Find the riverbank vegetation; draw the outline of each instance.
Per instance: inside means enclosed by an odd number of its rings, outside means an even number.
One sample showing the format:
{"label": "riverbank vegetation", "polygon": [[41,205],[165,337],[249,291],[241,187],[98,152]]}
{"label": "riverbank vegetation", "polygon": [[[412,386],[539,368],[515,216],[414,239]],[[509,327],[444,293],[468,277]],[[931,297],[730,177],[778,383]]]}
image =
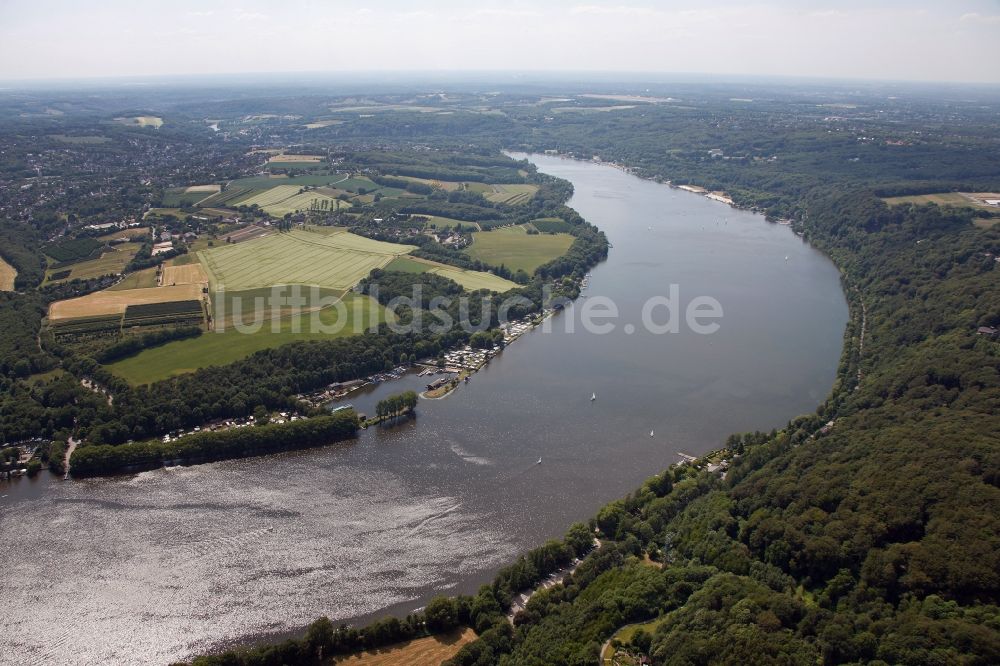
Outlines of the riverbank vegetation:
{"label": "riverbank vegetation", "polygon": [[376,406],[376,420],[381,421],[398,417],[399,416],[410,413],[415,409],[418,399],[416,392],[412,391],[407,391],[402,393],[391,395],[384,399],[379,401]]}
{"label": "riverbank vegetation", "polygon": [[170,441],[120,444],[116,446],[91,444],[76,448],[70,459],[70,472],[78,477],[102,475],[151,469],[168,464],[194,464],[326,445],[347,439],[355,435],[358,428],[357,414],[352,410],[343,410],[328,416],[319,416],[283,424],[271,424],[212,432],[200,432]]}

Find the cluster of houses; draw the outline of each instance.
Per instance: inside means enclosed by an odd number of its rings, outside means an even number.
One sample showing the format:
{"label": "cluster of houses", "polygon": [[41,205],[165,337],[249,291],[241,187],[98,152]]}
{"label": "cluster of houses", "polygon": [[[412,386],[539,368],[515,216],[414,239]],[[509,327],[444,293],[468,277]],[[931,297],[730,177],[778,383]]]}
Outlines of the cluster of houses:
{"label": "cluster of houses", "polygon": [[446,368],[455,368],[476,371],[491,358],[500,352],[500,347],[496,346],[490,349],[474,349],[470,346],[466,346],[461,349],[447,352],[445,352],[444,357]]}
{"label": "cluster of houses", "polygon": [[174,250],[174,241],[182,241],[189,244],[196,240],[199,237],[193,232],[189,231],[183,234],[170,231],[171,230],[164,230],[157,237],[158,241],[153,246],[151,253],[154,256],[164,253]]}
{"label": "cluster of houses", "polygon": [[[244,419],[221,420],[210,423],[203,427],[199,426],[187,431],[175,431],[163,436],[162,440],[165,444],[180,439],[186,436],[193,435],[202,432],[216,432],[234,429],[250,427],[255,425],[255,419],[252,415]],[[270,423],[282,424],[299,420],[305,418],[304,417],[286,412],[280,412],[277,416],[271,417]]]}

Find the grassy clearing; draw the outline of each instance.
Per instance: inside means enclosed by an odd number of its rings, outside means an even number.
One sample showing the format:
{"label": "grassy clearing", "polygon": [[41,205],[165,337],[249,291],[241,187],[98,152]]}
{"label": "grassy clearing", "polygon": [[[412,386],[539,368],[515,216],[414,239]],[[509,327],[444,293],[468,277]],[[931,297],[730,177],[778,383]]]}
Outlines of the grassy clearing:
{"label": "grassy clearing", "polygon": [[882,198],[888,205],[909,204],[923,205],[933,203],[942,206],[968,207],[999,212],[1000,207],[986,205],[982,200],[989,199],[1000,199],[1000,193],[980,193],[948,192],[917,195]]}
{"label": "grassy clearing", "polygon": [[149,231],[148,227],[143,226],[120,230],[115,232],[100,236],[99,240],[103,242],[109,242],[113,240],[118,240],[125,239],[131,242],[140,242],[146,239],[149,235]]}
{"label": "grassy clearing", "polygon": [[[192,372],[203,367],[225,365],[247,357],[260,350],[276,347],[293,342],[311,340],[325,340],[359,334],[385,320],[385,309],[366,296],[348,294],[343,300],[344,310],[341,314],[337,308],[331,307],[315,312],[265,322],[258,331],[244,333],[231,326],[222,331],[209,331],[197,338],[175,341],[162,346],[145,350],[137,355],[117,362],[108,366],[112,372],[134,385],[149,383],[177,375]],[[325,327],[340,327],[336,332],[322,332],[312,327],[314,317]]]}
{"label": "grassy clearing", "polygon": [[469,291],[484,289],[499,293],[505,292],[518,286],[518,284],[487,272],[472,271],[441,264],[437,266],[432,266],[428,271],[453,280]]}
{"label": "grassy clearing", "polygon": [[81,297],[54,302],[49,306],[49,321],[54,321],[120,313],[124,312],[127,306],[188,300],[197,300],[201,298],[201,286],[192,284],[173,286],[126,290],[104,290]]}
{"label": "grassy clearing", "polygon": [[343,231],[327,235],[298,230],[287,233],[274,234],[242,243],[215,248],[198,253],[209,275],[214,290],[221,284],[228,290],[246,290],[282,284],[304,284],[348,290],[375,268],[382,268],[395,257],[412,251],[415,247],[375,241]]}
{"label": "grassy clearing", "polygon": [[473,243],[464,251],[472,257],[496,266],[503,265],[514,271],[522,269],[531,274],[538,267],[564,254],[571,245],[574,239],[571,235],[565,233],[549,234],[528,234],[522,226],[514,226],[486,232],[474,232]]}
{"label": "grassy clearing", "polygon": [[518,205],[526,203],[533,197],[538,190],[538,186],[530,184],[495,184],[487,186],[491,189],[485,193],[487,200],[497,203],[502,203],[510,205]]}
{"label": "grassy clearing", "polygon": [[397,664],[405,664],[409,666],[438,666],[441,662],[451,658],[466,644],[474,641],[477,635],[470,629],[466,628],[460,632],[456,631],[436,636],[417,639],[396,645],[369,651],[343,658],[336,659],[334,663],[338,666],[393,666]]}
{"label": "grassy clearing", "polygon": [[427,272],[433,267],[433,263],[418,260],[404,256],[393,259],[385,268],[385,270],[398,272],[413,273],[417,274]]}
{"label": "grassy clearing", "polygon": [[420,258],[402,256],[396,258],[386,266],[384,270],[412,273],[434,273],[453,280],[467,290],[472,291],[480,289],[488,289],[495,292],[501,293],[518,286],[517,284],[487,272],[467,270]]}
{"label": "grassy clearing", "polygon": [[123,278],[120,282],[108,289],[108,291],[123,291],[127,290],[152,288],[157,286],[156,268],[150,268],[131,273]]}
{"label": "grassy clearing", "polygon": [[132,125],[142,127],[149,127],[158,128],[162,126],[164,121],[163,121],[162,117],[152,116],[138,116],[134,117],[123,117],[115,118],[115,121],[128,125]]}
{"label": "grassy clearing", "polygon": [[454,228],[455,226],[460,225],[465,228],[473,227],[477,229],[482,229],[478,223],[437,216],[420,215],[414,217],[421,217],[425,219],[425,228],[429,228],[434,224],[433,228],[440,229]]}
{"label": "grassy clearing", "polygon": [[462,183],[454,181],[445,181],[434,179],[395,175],[391,175],[392,178],[403,180],[410,182],[425,184],[435,188],[447,191],[454,191],[459,189],[462,187]]}
{"label": "grassy clearing", "polygon": [[14,284],[17,272],[14,268],[0,257],[0,291],[14,291]]}
{"label": "grassy clearing", "polygon": [[532,221],[531,226],[543,233],[553,233],[568,232],[573,229],[573,225],[557,217],[550,218],[540,218]]}
{"label": "grassy clearing", "polygon": [[173,217],[179,220],[183,220],[191,213],[186,213],[179,208],[173,207],[158,207],[154,208],[150,208],[143,216],[144,219],[149,216]]}
{"label": "grassy clearing", "polygon": [[[111,274],[117,274],[122,272],[141,247],[141,243],[126,243],[117,245],[106,251],[99,258],[81,262],[59,269],[50,269],[47,273],[45,284],[75,279],[89,279]],[[53,274],[65,271],[70,269],[70,274],[66,277],[56,280],[50,279]]]}

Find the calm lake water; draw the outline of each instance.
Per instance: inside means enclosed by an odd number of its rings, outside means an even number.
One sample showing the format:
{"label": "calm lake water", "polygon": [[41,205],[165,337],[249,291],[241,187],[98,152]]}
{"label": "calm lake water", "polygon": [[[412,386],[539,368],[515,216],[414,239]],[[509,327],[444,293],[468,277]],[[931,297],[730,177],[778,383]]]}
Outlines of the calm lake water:
{"label": "calm lake water", "polygon": [[[533,155],[541,170],[574,182],[573,207],[606,232],[613,245],[608,261],[595,268],[586,298],[611,297],[620,311],[615,331],[607,336],[565,331],[587,299],[553,318],[553,332],[534,331],[519,340],[457,392],[442,400],[420,402],[418,418],[394,429],[370,429],[355,442],[310,451],[151,472],[121,478],[63,482],[49,476],[0,484],[0,618],[0,663],[164,663],[233,642],[297,629],[323,614],[339,620],[357,620],[421,607],[434,593],[472,592],[518,554],[556,535],[676,460],[678,450],[696,455],[717,447],[734,431],[769,429],[814,409],[829,391],[835,375],[848,311],[834,266],[787,229],[702,197],[632,177],[612,167]],[[697,296],[711,296],[724,307],[718,333],[653,335],[641,327],[641,306],[650,297],[668,295],[670,284],[678,285],[682,306]],[[363,411],[386,394],[425,383],[410,376],[350,400]]]}

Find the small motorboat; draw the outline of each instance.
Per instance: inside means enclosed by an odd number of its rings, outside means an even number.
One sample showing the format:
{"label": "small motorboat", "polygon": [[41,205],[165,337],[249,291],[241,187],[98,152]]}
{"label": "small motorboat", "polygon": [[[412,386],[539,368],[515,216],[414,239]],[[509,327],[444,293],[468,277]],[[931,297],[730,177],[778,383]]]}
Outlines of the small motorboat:
{"label": "small motorboat", "polygon": [[537,460],[536,465],[540,465],[542,463],[542,459],[541,457]]}

